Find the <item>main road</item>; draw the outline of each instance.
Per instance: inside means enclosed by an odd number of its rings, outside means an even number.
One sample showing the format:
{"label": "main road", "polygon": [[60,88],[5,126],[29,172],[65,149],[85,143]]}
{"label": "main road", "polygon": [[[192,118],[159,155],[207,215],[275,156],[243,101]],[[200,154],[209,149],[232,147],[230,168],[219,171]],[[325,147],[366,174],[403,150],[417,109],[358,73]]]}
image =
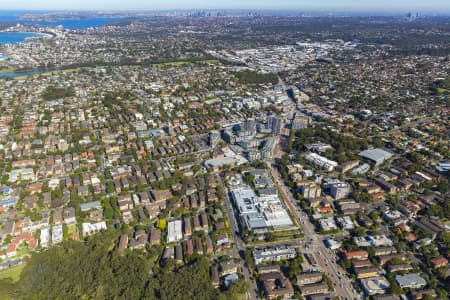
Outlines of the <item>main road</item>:
{"label": "main road", "polygon": [[309,220],[308,216],[301,210],[298,207],[291,191],[285,184],[277,168],[275,159],[281,157],[283,153],[279,147],[275,151],[274,159],[268,162],[268,167],[276,185],[281,193],[286,205],[295,219],[303,229],[305,236],[305,244],[301,247],[303,252],[311,253],[316,259],[323,272],[330,278],[333,284],[336,296],[349,300],[362,299],[362,295],[358,294],[355,290],[350,279],[340,265],[336,263],[335,255],[328,249],[325,246],[320,235],[315,232],[315,227]]}

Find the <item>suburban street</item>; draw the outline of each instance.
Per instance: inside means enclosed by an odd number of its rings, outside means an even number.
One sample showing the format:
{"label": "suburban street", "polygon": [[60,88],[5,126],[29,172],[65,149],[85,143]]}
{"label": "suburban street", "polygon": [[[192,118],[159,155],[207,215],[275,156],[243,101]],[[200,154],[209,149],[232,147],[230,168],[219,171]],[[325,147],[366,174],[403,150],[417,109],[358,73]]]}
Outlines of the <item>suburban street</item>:
{"label": "suburban street", "polygon": [[228,219],[229,226],[232,236],[234,245],[233,250],[233,256],[240,259],[241,264],[242,268],[242,272],[245,280],[250,286],[247,295],[248,299],[258,299],[256,282],[252,278],[251,272],[244,259],[241,253],[245,252],[245,247],[241,239],[238,234],[239,230],[237,223],[236,216],[233,209],[231,200],[227,189],[221,177],[219,175],[219,181],[222,186],[223,190],[226,191],[226,195],[227,201],[224,201],[224,206]]}
{"label": "suburban street", "polygon": [[315,258],[323,272],[327,274],[332,281],[336,296],[339,296],[343,299],[362,299],[362,295],[359,295],[355,290],[348,276],[345,276],[345,272],[342,268],[336,261],[336,256],[333,252],[326,248],[323,242],[324,237],[315,232],[314,226],[310,221],[308,215],[300,209],[296,202],[292,193],[285,184],[277,168],[276,159],[280,159],[285,154],[282,148],[280,136],[278,139],[278,145],[275,151],[273,159],[267,162],[268,167],[276,185],[280,192],[288,208],[298,224],[302,227],[305,237],[305,243],[300,246],[302,253],[309,253]]}

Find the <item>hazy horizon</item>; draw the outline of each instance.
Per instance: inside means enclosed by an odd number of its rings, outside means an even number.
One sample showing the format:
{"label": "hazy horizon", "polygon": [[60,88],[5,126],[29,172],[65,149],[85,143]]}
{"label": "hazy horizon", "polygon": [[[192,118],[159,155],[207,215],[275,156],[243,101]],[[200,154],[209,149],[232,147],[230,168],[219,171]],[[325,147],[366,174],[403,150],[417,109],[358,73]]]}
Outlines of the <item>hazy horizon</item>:
{"label": "hazy horizon", "polygon": [[380,0],[375,3],[371,2],[361,3],[361,1],[351,0],[343,0],[339,1],[327,0],[316,1],[313,5],[310,1],[294,0],[277,1],[273,0],[253,0],[241,1],[237,0],[219,1],[214,2],[203,0],[190,0],[186,1],[178,0],[157,0],[153,1],[133,0],[129,0],[125,2],[120,0],[69,0],[59,1],[56,3],[52,0],[15,0],[17,1],[4,3],[0,4],[0,10],[25,10],[29,11],[33,10],[40,11],[67,10],[78,11],[89,10],[97,11],[101,10],[106,11],[127,11],[145,10],[149,11],[162,10],[172,10],[213,9],[220,10],[224,9],[235,10],[299,10],[322,11],[378,11],[383,12],[404,11],[437,12],[450,11],[450,1],[446,0],[438,0],[422,1],[424,0],[396,1]]}

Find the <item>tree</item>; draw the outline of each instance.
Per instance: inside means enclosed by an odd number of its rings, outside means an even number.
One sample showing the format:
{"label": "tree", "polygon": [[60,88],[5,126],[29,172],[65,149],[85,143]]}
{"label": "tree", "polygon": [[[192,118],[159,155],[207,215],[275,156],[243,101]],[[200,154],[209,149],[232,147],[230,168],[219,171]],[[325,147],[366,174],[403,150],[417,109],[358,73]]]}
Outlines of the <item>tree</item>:
{"label": "tree", "polygon": [[167,223],[165,219],[162,219],[157,222],[157,227],[162,230],[165,230],[167,225]]}
{"label": "tree", "polygon": [[444,289],[439,287],[435,289],[437,290],[436,291],[440,298],[443,299],[448,299],[448,292]]}
{"label": "tree", "polygon": [[392,273],[387,275],[387,279],[389,280],[390,284],[389,291],[394,294],[396,295],[400,295],[403,294],[403,290],[402,289],[398,284],[394,277],[394,274]]}
{"label": "tree", "polygon": [[78,241],[69,240],[40,253],[34,253],[22,272],[20,280],[12,288],[10,294],[14,299],[138,299],[143,296],[148,280],[149,265],[145,257],[140,251],[128,252],[124,255],[119,255],[112,247],[119,234],[114,231],[108,231],[88,239],[85,243]]}
{"label": "tree", "polygon": [[265,234],[265,241],[267,242],[271,242],[275,241],[276,237],[274,234],[275,233],[269,232]]}
{"label": "tree", "polygon": [[440,193],[444,194],[448,192],[449,188],[449,182],[447,180],[443,179],[439,181],[437,188]]}
{"label": "tree", "polygon": [[331,290],[333,289],[333,284],[331,280],[326,274],[322,274],[322,280],[328,285]]}
{"label": "tree", "polygon": [[255,176],[254,175],[250,173],[246,173],[244,177],[245,182],[250,185],[252,185],[255,179]]}
{"label": "tree", "polygon": [[69,235],[68,226],[65,224],[63,224],[63,238],[66,239],[67,239]]}
{"label": "tree", "polygon": [[161,275],[156,277],[159,282],[159,288],[157,292],[160,296],[158,297],[162,300],[181,300],[188,299],[186,300],[195,299],[206,300],[218,298],[219,292],[213,288],[209,272],[210,263],[205,257],[199,257],[187,265],[173,271],[166,269],[162,271]]}
{"label": "tree", "polygon": [[243,295],[247,292],[250,287],[249,283],[244,280],[245,279],[240,278],[230,286],[228,290],[224,293],[223,298],[224,299],[234,299],[239,300],[237,299],[242,299],[242,295]]}
{"label": "tree", "polygon": [[108,180],[106,183],[106,192],[110,194],[114,193],[115,192],[114,183],[112,180]]}
{"label": "tree", "polygon": [[59,87],[53,86],[51,85],[46,88],[42,94],[43,99],[46,100],[53,100],[58,99],[75,96],[75,90],[72,86],[64,87]]}
{"label": "tree", "polygon": [[276,74],[265,74],[254,72],[256,71],[244,70],[246,71],[235,72],[234,75],[236,76],[240,83],[245,84],[257,84],[272,83],[274,84],[278,82],[278,78]]}
{"label": "tree", "polygon": [[12,237],[9,233],[4,240],[4,242],[3,240],[4,244],[9,244],[11,242],[12,238]]}
{"label": "tree", "polygon": [[291,129],[290,132],[288,140],[287,148],[286,150],[289,154],[292,150],[293,148],[293,145],[295,137],[295,130]]}

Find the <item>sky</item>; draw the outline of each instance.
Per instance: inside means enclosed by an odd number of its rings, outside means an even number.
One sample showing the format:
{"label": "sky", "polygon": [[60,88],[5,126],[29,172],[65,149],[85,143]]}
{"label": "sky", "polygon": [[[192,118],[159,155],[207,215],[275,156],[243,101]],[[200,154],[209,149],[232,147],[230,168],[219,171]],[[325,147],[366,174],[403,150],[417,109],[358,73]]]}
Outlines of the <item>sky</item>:
{"label": "sky", "polygon": [[338,0],[0,0],[0,10],[141,10],[204,9],[277,9],[281,10],[286,9],[309,10],[344,10],[367,11],[373,10],[380,11],[388,11],[392,10],[405,11],[413,10],[416,11],[450,11],[450,0]]}

